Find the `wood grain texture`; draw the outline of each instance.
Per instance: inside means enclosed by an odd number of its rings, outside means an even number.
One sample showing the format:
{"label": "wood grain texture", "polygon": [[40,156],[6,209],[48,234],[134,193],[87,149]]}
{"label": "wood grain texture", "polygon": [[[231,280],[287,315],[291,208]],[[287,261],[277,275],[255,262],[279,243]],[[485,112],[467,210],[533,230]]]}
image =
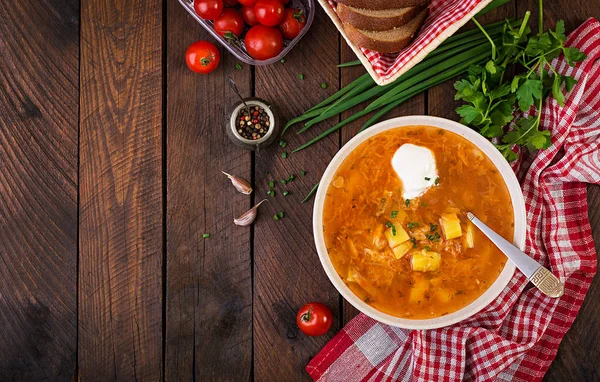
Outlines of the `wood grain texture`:
{"label": "wood grain texture", "polygon": [[78,0],[38,1],[0,2],[0,41],[0,177],[0,353],[0,375],[3,380],[68,380],[75,377],[77,325],[77,149],[78,111],[79,15]]}
{"label": "wood grain texture", "polygon": [[[291,154],[291,150],[337,121],[336,117],[300,135],[295,135],[293,129],[284,136],[289,145],[283,150],[277,145],[255,154],[256,199],[266,196],[269,181],[276,181],[276,196],[267,203],[255,225],[254,248],[254,376],[256,381],[291,381],[309,378],[304,369],[310,358],[318,352],[339,328],[337,324],[327,335],[320,337],[309,337],[299,333],[295,321],[297,310],[304,304],[311,301],[320,301],[332,309],[336,323],[339,318],[339,295],[324,273],[315,249],[312,232],[312,201],[299,204],[320,177],[339,146],[339,134],[332,134],[322,141],[298,153]],[[256,68],[255,81],[255,95],[275,103],[279,109],[283,121],[297,115],[338,89],[339,80],[337,67],[339,42],[337,31],[321,9],[317,7],[317,14],[310,30],[286,58],[285,63]],[[286,217],[276,222],[272,216],[278,211],[284,211]],[[287,179],[293,173],[296,179],[285,185],[280,184],[280,179]],[[283,151],[289,154],[286,160],[280,157]],[[281,195],[285,189],[292,193],[287,196]],[[320,88],[323,81],[328,85],[327,89]],[[304,177],[299,174],[301,170],[308,172]],[[304,74],[304,81],[298,78],[298,74]]]}
{"label": "wood grain texture", "polygon": [[[184,10],[177,1],[170,1],[167,12],[167,185],[167,271],[166,324],[166,381],[212,380],[250,380],[252,365],[252,280],[250,227],[238,227],[233,224],[233,218],[240,215],[251,207],[252,197],[238,193],[221,171],[231,173],[251,181],[251,153],[233,145],[226,134],[226,111],[237,99],[225,81],[231,75],[243,95],[250,96],[251,66],[243,65],[243,70],[236,70],[234,57],[222,48],[220,67],[209,75],[195,74],[187,68],[184,59],[187,46],[198,39],[212,39]],[[211,238],[203,239],[203,233],[209,233]]]}
{"label": "wood grain texture", "polygon": [[162,3],[157,0],[116,0],[112,1],[89,0],[82,2],[81,51],[80,187],[79,236],[80,254],[79,303],[79,379],[84,380],[159,380],[162,375],[162,166],[161,110],[162,104],[162,39]]}
{"label": "wood grain texture", "polygon": [[[410,99],[381,118],[380,121],[400,116],[417,115],[421,115],[426,113],[425,105],[426,91]],[[341,144],[342,146],[357,134],[365,122],[371,118],[374,112],[350,124],[341,131]],[[363,65],[344,68],[340,68],[340,75],[343,87],[358,77],[366,72]],[[343,309],[342,325],[344,325],[360,312],[344,299],[341,297]],[[351,49],[342,38],[340,45],[341,55],[341,62],[348,62],[356,59],[355,55]],[[342,113],[342,119],[347,118],[360,111],[372,101],[368,101],[349,110],[349,111]]]}

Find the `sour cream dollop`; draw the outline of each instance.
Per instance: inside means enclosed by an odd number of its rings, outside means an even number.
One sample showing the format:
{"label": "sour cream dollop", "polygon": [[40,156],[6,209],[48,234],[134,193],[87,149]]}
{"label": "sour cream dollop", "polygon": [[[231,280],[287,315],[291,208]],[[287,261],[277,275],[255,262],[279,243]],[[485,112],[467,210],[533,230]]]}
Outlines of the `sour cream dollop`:
{"label": "sour cream dollop", "polygon": [[406,199],[411,199],[419,196],[426,192],[430,187],[434,185],[436,178],[438,177],[435,158],[431,150],[425,147],[411,144],[402,144],[395,153],[392,159],[392,166],[403,184],[403,197]]}

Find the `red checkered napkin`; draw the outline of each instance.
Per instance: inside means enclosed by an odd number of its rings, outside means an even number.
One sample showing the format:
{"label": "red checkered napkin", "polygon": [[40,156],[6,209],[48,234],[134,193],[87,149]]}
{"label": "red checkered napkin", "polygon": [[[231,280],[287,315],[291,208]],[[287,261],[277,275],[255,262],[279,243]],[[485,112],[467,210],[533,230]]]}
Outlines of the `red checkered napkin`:
{"label": "red checkered napkin", "polygon": [[361,61],[376,83],[382,85],[392,82],[405,72],[422,60],[426,55],[437,47],[447,38],[453,34],[492,0],[432,0],[430,7],[430,14],[416,39],[407,47],[401,51],[393,54],[384,54],[359,47],[347,38],[342,25],[335,11],[336,3],[332,0],[318,0],[321,5],[332,20],[349,45]]}
{"label": "red checkered napkin", "polygon": [[463,379],[468,381],[513,380],[530,382],[541,380],[556,355],[560,342],[576,317],[597,268],[595,250],[588,218],[586,183],[600,183],[600,60],[600,22],[590,18],[567,38],[567,45],[577,47],[589,57],[575,68],[568,66],[561,57],[554,62],[560,73],[575,77],[579,82],[567,96],[566,105],[561,108],[554,99],[544,105],[542,122],[544,128],[552,131],[552,147],[532,155],[523,154],[523,160],[515,169],[521,181],[526,202],[528,226],[526,252],[553,271],[565,283],[565,295],[559,299],[548,298],[530,285],[519,271],[495,302],[470,319],[450,327],[424,331],[410,331],[384,325],[361,314],[353,320],[327,344],[306,368],[312,378],[321,381],[367,381],[384,380],[453,381]]}

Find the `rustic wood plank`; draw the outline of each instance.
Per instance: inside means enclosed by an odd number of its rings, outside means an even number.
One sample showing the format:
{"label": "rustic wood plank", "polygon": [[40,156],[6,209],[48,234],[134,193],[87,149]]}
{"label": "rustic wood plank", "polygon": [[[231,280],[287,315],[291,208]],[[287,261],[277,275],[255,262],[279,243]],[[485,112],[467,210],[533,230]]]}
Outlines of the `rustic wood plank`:
{"label": "rustic wood plank", "polygon": [[[231,144],[225,132],[226,110],[236,99],[226,82],[228,75],[233,78],[242,94],[249,96],[251,87],[251,66],[243,65],[243,70],[236,70],[234,57],[221,47],[221,64],[216,71],[208,75],[195,74],[188,69],[184,59],[187,46],[196,40],[205,39],[215,42],[184,10],[177,1],[170,1],[167,10],[167,188],[167,248],[166,379],[174,381],[195,380],[250,380],[252,365],[252,281],[250,227],[236,227],[231,220],[251,207],[251,198],[236,191],[220,171],[225,171],[251,181],[251,153]],[[209,233],[211,238],[203,239],[203,233]]]}
{"label": "rustic wood plank", "polygon": [[80,228],[79,235],[80,257],[79,298],[79,378],[83,380],[159,380],[162,375],[162,153],[161,123],[162,91],[161,61],[162,47],[162,1],[120,0],[109,1],[89,0],[82,3],[81,14],[81,87],[80,152]]}
{"label": "rustic wood plank", "polygon": [[[318,352],[338,329],[338,324],[325,337],[308,337],[298,332],[295,320],[297,310],[306,302],[319,301],[331,307],[336,323],[340,316],[338,294],[323,271],[315,249],[312,232],[312,202],[299,204],[313,185],[318,182],[325,168],[338,149],[339,134],[332,134],[322,141],[298,153],[290,154],[291,150],[337,121],[336,117],[300,135],[289,132],[284,137],[289,146],[282,150],[277,144],[256,154],[255,165],[256,199],[265,198],[269,180],[273,180],[278,184],[275,188],[276,196],[264,205],[263,214],[255,223],[254,238],[254,376],[257,381],[280,381],[309,379],[304,369],[310,358]],[[255,83],[256,96],[272,102],[278,107],[283,121],[295,116],[337,90],[339,83],[337,64],[338,60],[338,32],[319,7],[315,20],[310,30],[286,58],[285,63],[256,68]],[[278,222],[271,217],[278,211],[285,211],[285,217]],[[293,174],[297,177],[284,186],[279,181]],[[286,160],[280,156],[283,151],[289,153]],[[289,190],[291,195],[283,197],[283,190]],[[323,81],[328,85],[327,89],[320,88]],[[301,170],[308,172],[304,177],[299,174]],[[298,74],[304,74],[304,81],[298,78]]]}
{"label": "rustic wood plank", "polygon": [[0,374],[3,380],[69,380],[76,375],[77,299],[77,164],[79,45],[79,2],[75,0],[0,2],[0,11],[3,16],[0,22],[0,162],[0,328]]}
{"label": "rustic wood plank", "polygon": [[[600,373],[598,366],[600,359],[600,336],[594,328],[600,326],[600,285],[596,278],[592,284],[574,323],[563,339],[556,358],[545,375],[544,381],[571,381],[576,380],[587,381],[600,380]],[[544,26],[549,27],[554,27],[557,20],[564,19],[567,34],[574,30],[590,16],[600,20],[600,0],[589,1],[562,0],[558,2],[544,1]],[[600,186],[588,186],[588,210],[597,252],[600,252],[600,191]],[[537,20],[538,1],[530,1],[517,2],[518,8],[518,14],[522,14],[527,10],[532,10],[532,30],[537,30],[538,25]]]}
{"label": "rustic wood plank", "polygon": [[[425,92],[412,98],[381,118],[381,121],[399,116],[416,115],[421,115],[426,113]],[[350,124],[341,131],[341,144],[343,145],[356,135],[363,124],[374,114],[369,114]],[[345,68],[340,68],[340,74],[343,87],[358,77],[366,72],[363,65]],[[344,325],[360,312],[344,299],[342,297],[343,311],[343,315],[342,324]],[[355,54],[342,38],[340,43],[341,57],[341,62],[346,62],[356,59]],[[347,118],[363,109],[369,102],[357,106],[342,114],[342,118]]]}

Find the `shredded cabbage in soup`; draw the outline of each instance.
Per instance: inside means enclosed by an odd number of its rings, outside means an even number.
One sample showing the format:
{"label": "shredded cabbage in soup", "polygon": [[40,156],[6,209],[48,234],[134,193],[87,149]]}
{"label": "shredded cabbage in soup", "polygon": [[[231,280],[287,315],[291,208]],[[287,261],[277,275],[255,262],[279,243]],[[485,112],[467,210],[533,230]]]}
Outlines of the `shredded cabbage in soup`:
{"label": "shredded cabbage in soup", "polygon": [[[495,280],[505,265],[506,257],[466,219],[466,211],[470,211],[506,239],[512,242],[513,228],[513,213],[509,192],[499,172],[489,159],[475,146],[457,134],[431,126],[410,126],[385,131],[362,143],[343,161],[327,191],[323,216],[325,240],[329,255],[339,275],[357,296],[380,311],[400,317],[418,319],[439,317],[459,310],[479,297]],[[428,148],[433,152],[439,176],[434,185],[419,197],[410,200],[402,199],[403,186],[391,165],[391,157],[404,142]]]}

